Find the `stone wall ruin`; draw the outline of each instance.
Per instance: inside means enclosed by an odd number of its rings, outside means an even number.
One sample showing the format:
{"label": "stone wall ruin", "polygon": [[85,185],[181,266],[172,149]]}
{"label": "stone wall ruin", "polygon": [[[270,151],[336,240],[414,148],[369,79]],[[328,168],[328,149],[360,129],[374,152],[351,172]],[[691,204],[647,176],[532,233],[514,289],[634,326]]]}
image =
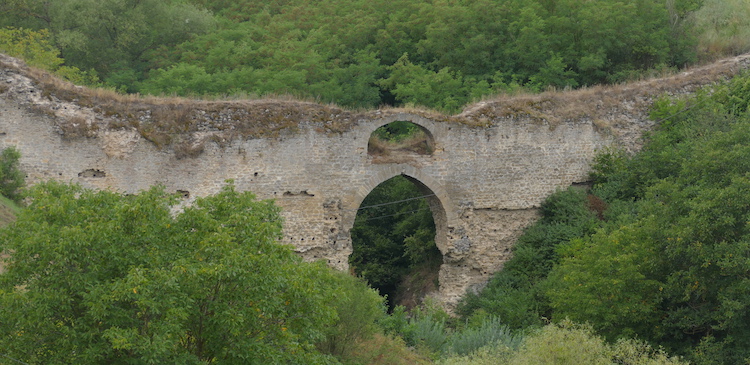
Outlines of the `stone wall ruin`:
{"label": "stone wall ruin", "polygon": [[[419,110],[393,109],[356,112],[304,102],[268,100],[215,102],[168,99],[146,99],[101,95],[96,92],[66,84],[9,57],[0,54],[0,148],[15,146],[22,152],[21,165],[31,183],[52,179],[81,184],[85,187],[134,193],[160,183],[169,191],[179,192],[188,201],[218,192],[226,179],[233,179],[238,190],[254,192],[260,199],[274,199],[284,212],[284,242],[293,245],[306,260],[326,260],[330,266],[346,271],[352,248],[349,232],[362,201],[377,185],[397,175],[405,175],[427,193],[437,229],[436,243],[444,258],[439,275],[439,292],[432,294],[450,308],[469,289],[481,285],[508,260],[512,246],[525,227],[535,221],[542,200],[557,189],[586,181],[592,159],[600,149],[612,146],[632,151],[640,148],[640,135],[654,124],[646,114],[653,98],[664,93],[680,94],[731,75],[749,64],[746,55],[712,68],[674,76],[670,81],[654,80],[624,87],[598,88],[487,101],[470,106],[461,114],[452,117]],[[368,152],[368,140],[375,129],[394,121],[410,121],[424,128],[431,136],[431,154],[415,154],[390,160],[379,160]]]}

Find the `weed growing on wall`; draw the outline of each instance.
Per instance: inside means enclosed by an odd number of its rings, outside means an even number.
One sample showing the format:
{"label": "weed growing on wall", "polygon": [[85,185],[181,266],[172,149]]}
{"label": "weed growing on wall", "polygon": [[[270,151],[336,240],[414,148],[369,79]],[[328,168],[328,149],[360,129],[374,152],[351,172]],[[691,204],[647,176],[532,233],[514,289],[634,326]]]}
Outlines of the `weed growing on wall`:
{"label": "weed growing on wall", "polygon": [[21,196],[19,189],[25,184],[25,174],[21,171],[19,166],[20,152],[14,147],[5,148],[0,155],[0,194],[16,202],[20,202]]}

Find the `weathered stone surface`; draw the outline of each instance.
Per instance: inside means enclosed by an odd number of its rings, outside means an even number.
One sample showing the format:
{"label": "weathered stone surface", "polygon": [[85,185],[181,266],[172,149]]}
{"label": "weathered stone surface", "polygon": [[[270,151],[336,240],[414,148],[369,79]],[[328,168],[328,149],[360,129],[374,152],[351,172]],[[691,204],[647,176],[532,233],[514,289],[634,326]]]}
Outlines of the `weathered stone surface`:
{"label": "weathered stone surface", "polygon": [[[156,143],[144,138],[143,125],[164,111],[164,106],[139,102],[138,120],[123,124],[122,115],[103,112],[97,105],[84,106],[57,98],[13,59],[1,56],[0,69],[0,127],[0,148],[15,146],[22,152],[21,165],[30,183],[54,179],[98,189],[111,189],[133,193],[158,183],[190,200],[218,192],[226,179],[233,179],[238,189],[252,191],[261,199],[273,199],[284,209],[284,240],[308,260],[325,260],[333,267],[346,271],[352,247],[349,233],[362,200],[379,184],[399,174],[409,177],[427,194],[437,227],[436,244],[445,257],[439,276],[439,292],[433,295],[450,307],[470,288],[481,285],[509,259],[511,247],[524,228],[537,219],[537,210],[544,198],[557,189],[586,180],[592,158],[603,147],[614,145],[637,151],[642,133],[653,125],[645,110],[656,93],[626,91],[623,102],[575,113],[558,109],[584,100],[611,99],[620,95],[610,89],[576,91],[560,96],[537,96],[476,104],[461,114],[452,117],[397,110],[382,110],[359,114],[331,108],[309,112],[307,103],[273,101],[233,104],[228,112],[215,112],[225,104],[200,102],[189,108],[174,108],[192,129],[169,133],[173,140],[188,142],[189,153],[180,153],[185,145]],[[433,139],[433,153],[383,162],[368,154],[368,140],[374,129],[396,120],[407,120],[424,127]],[[272,106],[298,118],[260,139],[256,134],[227,134],[239,109],[245,117],[243,129],[258,124],[257,133],[273,123],[264,117]],[[747,56],[724,66],[729,70],[701,82],[708,83],[747,66]],[[219,125],[206,119],[208,114],[227,119]],[[674,94],[693,90],[678,82]],[[252,113],[255,108],[266,108],[257,116]],[[517,112],[507,112],[512,104]]]}

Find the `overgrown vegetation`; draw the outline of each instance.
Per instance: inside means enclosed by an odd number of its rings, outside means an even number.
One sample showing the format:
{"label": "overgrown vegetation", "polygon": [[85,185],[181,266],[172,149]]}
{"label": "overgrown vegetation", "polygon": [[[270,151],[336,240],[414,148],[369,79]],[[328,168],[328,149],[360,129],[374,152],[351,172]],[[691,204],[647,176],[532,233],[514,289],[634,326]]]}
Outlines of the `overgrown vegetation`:
{"label": "overgrown vegetation", "polygon": [[467,356],[451,357],[437,363],[444,365],[481,365],[500,364],[519,365],[526,364],[530,365],[589,364],[593,365],[604,364],[626,364],[679,365],[687,363],[673,357],[670,357],[661,350],[654,350],[645,343],[632,340],[619,341],[613,344],[608,344],[589,327],[574,324],[568,321],[563,321],[558,325],[552,324],[535,331],[524,339],[518,350],[514,350],[503,343],[497,343],[486,346]]}
{"label": "overgrown vegetation", "polygon": [[[746,363],[750,358],[750,217],[750,76],[746,75],[682,100],[664,97],[656,101],[651,119],[661,121],[642,152],[632,156],[617,150],[603,151],[595,162],[592,189],[572,188],[555,193],[542,205],[542,218],[519,241],[510,260],[481,293],[468,293],[456,319],[427,303],[416,307],[423,293],[435,287],[441,257],[434,244],[434,222],[424,199],[386,206],[380,204],[425,195],[404,177],[389,181],[366,198],[352,233],[355,246],[351,268],[386,295],[393,313],[386,315],[385,300],[359,279],[300,261],[288,248],[275,244],[280,228],[277,208],[230,187],[173,216],[174,198],[157,188],[130,197],[47,182],[31,190],[29,208],[18,212],[19,222],[0,232],[0,251],[7,270],[0,278],[0,355],[28,363],[268,363],[419,364],[434,361],[447,364],[578,364],[582,363],[679,364],[664,351],[699,365]],[[200,0],[141,1],[131,4],[118,0],[14,0],[0,3],[0,32],[0,50],[75,82],[149,94],[253,96],[291,94],[352,107],[424,105],[450,113],[482,95],[614,83],[749,49],[748,0],[462,1],[271,2]],[[116,118],[119,127],[134,127],[157,145],[173,144],[175,136],[191,128],[193,107],[168,98],[146,107],[141,99],[104,90],[78,90],[41,76],[36,78],[45,96],[73,100]],[[261,119],[248,104],[225,103],[205,112],[219,114],[232,108],[232,133],[252,135],[274,134],[301,118],[285,107],[267,108]],[[398,122],[376,132],[372,151],[406,148],[427,155],[432,147],[414,126]],[[0,163],[0,193],[19,201],[18,153],[7,148]],[[555,118],[539,113],[543,105],[567,103],[546,94],[519,99],[496,115],[523,113],[554,122]],[[330,108],[319,105],[306,110],[306,119],[328,121]],[[200,153],[201,144],[183,140],[180,157]],[[555,116],[594,115],[572,105]],[[62,129],[68,136],[85,138],[90,129]],[[146,113],[155,113],[156,122],[139,122]],[[225,121],[215,120],[211,127],[223,131]],[[420,290],[403,290],[406,280]],[[270,125],[243,123],[258,118]],[[597,96],[591,105],[610,102]]]}
{"label": "overgrown vegetation", "polygon": [[64,59],[64,66],[87,71],[76,79],[95,83],[98,75],[104,85],[125,92],[161,95],[218,95],[237,94],[251,96],[290,94],[351,107],[374,107],[380,105],[422,105],[452,113],[482,96],[520,90],[540,91],[549,87],[569,88],[628,80],[648,70],[678,69],[696,61],[747,50],[746,0],[721,1],[683,0],[597,1],[569,0],[434,2],[384,0],[322,3],[297,0],[268,3],[249,1],[192,0],[141,1],[128,7],[122,0],[91,1],[69,0],[15,0],[0,4],[0,26],[31,29],[46,37]]}
{"label": "overgrown vegetation", "polygon": [[[633,156],[613,150],[603,152],[597,159],[593,174],[594,185],[587,200],[584,193],[571,190],[553,195],[545,204],[545,217],[527,232],[515,248],[515,256],[480,295],[469,295],[462,308],[464,316],[497,315],[518,328],[538,326],[541,318],[559,321],[564,319],[590,323],[596,331],[610,341],[636,337],[665,348],[668,352],[681,355],[694,364],[739,364],[750,360],[750,316],[748,263],[750,259],[748,215],[750,183],[750,168],[744,161],[750,160],[750,87],[750,74],[746,73],[726,83],[684,99],[664,98],[656,102],[652,118],[662,121],[658,129],[651,134],[644,150]],[[550,207],[565,214],[549,216]]]}
{"label": "overgrown vegetation", "polygon": [[383,158],[374,161],[388,160],[388,156],[392,154],[402,154],[406,151],[420,155],[428,155],[432,153],[434,148],[432,139],[425,130],[413,123],[408,121],[396,121],[380,127],[373,132],[368,142],[368,154]]}
{"label": "overgrown vegetation", "polygon": [[22,196],[19,189],[25,185],[25,174],[20,170],[19,166],[20,152],[14,147],[9,147],[4,149],[0,155],[0,195],[14,201],[15,203],[19,203]]}
{"label": "overgrown vegetation", "polygon": [[34,186],[29,193],[31,204],[20,213],[15,224],[3,231],[0,237],[0,251],[12,253],[0,278],[0,347],[5,355],[31,363],[59,364],[80,363],[195,363],[218,360],[227,363],[302,361],[309,363],[325,363],[327,358],[312,346],[325,335],[323,329],[336,321],[335,294],[320,284],[333,274],[322,265],[303,265],[290,249],[276,243],[281,227],[277,208],[268,202],[256,202],[250,193],[236,193],[230,185],[216,196],[198,200],[195,205],[174,217],[171,210],[178,200],[158,187],[131,197],[107,191],[92,192],[78,187],[49,182]]}
{"label": "overgrown vegetation", "polygon": [[54,72],[57,75],[75,83],[93,86],[99,85],[99,81],[95,71],[84,72],[74,66],[64,65],[65,61],[59,56],[61,51],[50,43],[49,29],[32,30],[21,28],[8,27],[6,28],[0,28],[0,52],[16,57],[24,59],[29,65]]}
{"label": "overgrown vegetation", "polygon": [[0,196],[0,228],[4,227],[10,224],[15,221],[16,213],[17,215],[21,208],[14,202],[4,197]]}
{"label": "overgrown vegetation", "polygon": [[419,304],[424,294],[437,288],[437,272],[442,261],[442,256],[435,244],[435,226],[429,206],[424,198],[427,194],[418,189],[416,185],[403,176],[397,176],[380,184],[363,201],[351,232],[354,251],[350,257],[351,270],[356,274],[363,277],[372,286],[389,299],[389,305],[392,309],[398,304],[405,304],[411,307]]}

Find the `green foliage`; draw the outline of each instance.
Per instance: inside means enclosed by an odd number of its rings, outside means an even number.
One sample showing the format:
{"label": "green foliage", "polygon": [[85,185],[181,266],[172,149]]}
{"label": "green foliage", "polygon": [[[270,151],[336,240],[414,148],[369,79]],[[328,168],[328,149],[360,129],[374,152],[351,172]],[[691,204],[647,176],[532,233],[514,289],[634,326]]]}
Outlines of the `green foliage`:
{"label": "green foliage", "polygon": [[487,317],[476,327],[468,327],[460,331],[455,332],[446,343],[446,352],[450,354],[463,355],[470,354],[487,345],[492,344],[510,349],[517,349],[520,345],[521,341],[523,337],[511,331],[509,327],[501,322],[499,318],[495,317]]}
{"label": "green foliage", "polygon": [[597,329],[608,334],[616,332],[621,336],[630,337],[658,326],[657,308],[661,298],[660,292],[663,288],[660,282],[649,275],[649,269],[656,266],[657,251],[649,242],[648,232],[643,232],[636,228],[624,227],[610,234],[604,234],[605,238],[595,235],[591,237],[591,241],[583,239],[574,240],[559,251],[566,257],[549,275],[545,283],[546,295],[550,302],[555,318],[569,318],[574,321],[583,323],[587,321],[597,324]]}
{"label": "green foliage", "polygon": [[369,340],[380,328],[375,324],[385,316],[384,298],[368,286],[363,280],[344,273],[336,273],[332,278],[332,283],[326,283],[327,287],[336,289],[337,293],[333,305],[337,314],[337,319],[335,323],[325,329],[325,339],[317,345],[324,352],[342,358],[351,358],[358,342]]}
{"label": "green foliage", "polygon": [[332,282],[330,270],[322,264],[306,264],[287,247],[276,243],[281,231],[279,209],[269,202],[256,202],[251,193],[238,193],[231,184],[214,196],[200,199],[180,213],[172,214],[178,199],[158,188],[127,196],[108,191],[93,191],[53,182],[37,184],[30,191],[31,204],[19,214],[17,222],[1,232],[0,250],[13,253],[0,280],[0,345],[6,355],[32,363],[56,364],[89,363],[121,364],[126,363],[327,363],[336,362],[315,350],[314,344],[324,338],[324,329],[336,320],[335,291],[318,283]]}
{"label": "green foliage", "polygon": [[695,13],[695,23],[699,38],[700,51],[704,57],[710,58],[727,54],[737,54],[750,51],[750,3],[746,0],[704,0],[704,5]]}
{"label": "green foliage", "polygon": [[376,129],[373,134],[382,140],[396,143],[412,137],[422,130],[415,124],[409,121],[395,121]]}
{"label": "green foliage", "polygon": [[736,115],[747,115],[750,111],[750,77],[748,72],[744,72],[735,78],[723,88],[717,91],[714,97],[717,103],[722,106],[725,111],[729,114]]}
{"label": "green foliage", "polygon": [[545,86],[549,86],[561,88],[571,88],[575,87],[579,84],[575,79],[577,75],[574,71],[570,70],[560,55],[552,54],[543,67],[540,68],[538,73],[529,78],[529,83],[533,89],[542,90]]}
{"label": "green foliage", "polygon": [[619,216],[608,215],[610,222],[594,234],[560,247],[557,252],[564,258],[552,270],[543,286],[555,319],[569,318],[578,321],[588,321],[608,339],[635,336],[662,345],[672,352],[684,355],[697,364],[741,363],[749,357],[750,309],[747,302],[750,278],[747,268],[750,252],[748,216],[750,177],[750,119],[745,106],[748,75],[744,74],[716,88],[713,95],[699,93],[694,99],[684,101],[690,108],[675,108],[676,103],[658,102],[656,113],[671,115],[651,136],[645,149],[633,157],[603,156],[599,160],[596,191],[607,191],[611,206],[618,206]]}
{"label": "green foliage", "polygon": [[[403,277],[413,269],[423,263],[440,262],[442,256],[434,244],[435,228],[431,212],[425,199],[413,199],[425,195],[414,184],[403,176],[399,176],[382,183],[371,192],[360,205],[364,207],[357,215],[352,232],[353,252],[349,261],[353,271],[367,280],[371,286],[377,289],[391,299]],[[397,204],[386,204],[397,201],[404,201]],[[388,303],[393,308],[396,303]]]}
{"label": "green foliage", "polygon": [[[148,81],[141,84],[139,90],[146,94],[160,94],[184,96],[207,94],[216,93],[221,90],[225,90],[229,89],[225,84],[226,80],[209,74],[200,66],[185,64],[177,64],[166,70],[158,69],[152,72]],[[122,86],[126,86],[128,84],[115,81],[115,77],[127,77],[121,72],[110,77],[109,82],[116,82]]]}
{"label": "green foliage", "polygon": [[576,325],[566,321],[562,326],[550,325],[544,327],[534,336],[527,337],[518,353],[507,363],[516,365],[527,364],[589,364],[594,365],[610,362],[608,347],[602,339],[595,336],[590,328]]}
{"label": "green foliage", "polygon": [[389,90],[396,98],[398,102],[408,105],[426,105],[447,112],[456,112],[471,100],[472,96],[479,96],[489,94],[490,90],[488,83],[469,83],[470,79],[465,79],[460,72],[454,72],[448,67],[443,68],[436,72],[431,71],[422,66],[413,64],[405,53],[396,63],[389,67],[390,77],[380,80],[379,85]]}
{"label": "green foliage", "polygon": [[[0,228],[4,227],[10,224],[15,221],[16,215],[20,212],[21,208],[14,202],[4,196],[0,196]],[[0,263],[0,267],[2,267],[2,263]]]}
{"label": "green foliage", "polygon": [[413,346],[435,358],[470,354],[489,344],[501,345],[508,349],[517,349],[522,338],[519,334],[512,331],[496,317],[487,315],[474,323],[458,324],[455,318],[451,318],[442,310],[430,307],[429,302],[426,306],[415,309],[408,315],[403,306],[396,307],[392,314],[380,321],[380,325],[389,333],[396,334],[402,337],[407,345]]}
{"label": "green foliage", "polygon": [[590,364],[594,365],[605,364],[677,365],[685,363],[674,357],[670,357],[661,350],[654,350],[645,343],[632,340],[624,340],[611,344],[607,343],[600,337],[596,336],[593,330],[589,326],[576,325],[569,321],[565,321],[558,325],[550,324],[525,336],[520,345],[515,347],[510,347],[502,342],[493,343],[483,347],[467,355],[449,357],[437,362],[442,365],[462,364],[471,365],[508,364],[552,364],[556,365],[569,364]]}
{"label": "green foliage", "polygon": [[[618,196],[611,196],[611,193],[602,189],[603,186],[609,186],[610,190],[614,189],[618,192],[624,191],[626,188],[620,185],[626,182],[621,181],[622,177],[619,175],[627,173],[625,167],[628,161],[628,155],[622,150],[609,148],[599,152],[594,158],[594,162],[591,167],[591,172],[589,172],[589,178],[594,185],[598,195],[607,200],[614,198],[621,198]],[[615,184],[616,180],[619,183]]]}
{"label": "green foliage", "polygon": [[50,36],[48,30],[44,29],[37,31],[21,28],[5,27],[7,28],[0,28],[0,51],[11,56],[24,59],[29,65],[51,71],[59,76],[77,84],[92,85],[96,85],[99,81],[95,71],[84,72],[75,67],[63,66],[64,60],[59,57],[60,51],[50,43]]}
{"label": "green foliage", "polygon": [[428,358],[415,352],[413,348],[407,347],[402,338],[397,336],[386,336],[382,334],[376,333],[369,339],[357,342],[350,354],[340,357],[339,360],[344,364],[361,365],[359,364],[378,365],[410,365],[433,364]]}
{"label": "green foliage", "polygon": [[595,335],[592,329],[586,326],[576,325],[566,320],[560,325],[548,325],[541,329],[537,334],[528,336],[517,353],[512,356],[507,363],[513,365],[532,364],[536,365],[553,364],[557,365],[566,364],[589,364],[593,365],[614,363],[627,364],[675,364],[686,364],[675,358],[670,358],[662,352],[654,351],[644,344],[633,341],[622,341],[612,345],[607,344],[603,339]]}
{"label": "green foliage", "polygon": [[[450,113],[459,112],[463,105],[485,95],[521,89],[543,90],[550,86],[562,88],[622,81],[649,69],[680,67],[696,59],[696,38],[691,15],[701,7],[697,0],[602,0],[467,1],[359,0],[344,2],[313,2],[298,0],[273,2],[210,0],[145,0],[134,3],[124,0],[8,0],[0,4],[0,25],[49,30],[53,45],[61,50],[67,66],[96,71],[108,85],[120,90],[153,94],[202,95],[267,95],[290,94],[351,107],[375,107],[379,105],[422,105]],[[733,18],[707,11],[705,17],[722,29],[720,39],[731,37],[732,24],[741,24],[742,0],[732,0],[732,6],[718,6],[708,1],[706,7],[736,10]],[[733,20],[728,27],[720,21]],[[701,22],[700,29],[710,29]]]}
{"label": "green foliage", "polygon": [[[187,40],[192,36],[209,31],[215,24],[211,14],[182,0],[148,0],[135,2],[124,0],[60,0],[52,2],[45,0],[15,0],[4,4],[4,16],[0,17],[0,21],[10,25],[18,25],[37,30],[42,29],[48,31],[53,45],[60,50],[66,65],[85,70],[93,69],[107,81],[112,73],[133,72],[139,75],[148,67],[146,63],[158,46],[170,47]],[[115,84],[111,86],[132,91],[133,85]]]}
{"label": "green foliage", "polygon": [[10,199],[17,203],[19,202],[22,197],[19,190],[25,183],[25,175],[19,168],[20,152],[14,147],[5,148],[0,155],[0,195]]}
{"label": "green foliage", "polygon": [[455,355],[439,359],[435,364],[444,365],[489,365],[506,364],[508,360],[514,352],[514,349],[512,349],[500,344],[492,344],[483,347],[468,355]]}
{"label": "green foliage", "polygon": [[588,195],[583,189],[573,187],[553,193],[542,205],[542,217],[536,224],[528,228],[514,246],[512,258],[505,264],[503,270],[495,274],[485,288],[479,294],[467,293],[458,310],[463,316],[468,317],[478,310],[497,316],[505,323],[515,329],[540,324],[540,317],[544,315],[546,310],[544,300],[540,295],[537,284],[544,279],[552,268],[558,261],[558,247],[573,239],[592,233],[599,224],[596,213],[591,209],[590,199],[597,199]]}
{"label": "green foliage", "polygon": [[49,41],[49,32],[44,29],[36,31],[20,28],[6,27],[8,28],[0,28],[0,51],[14,57],[18,57],[24,59],[29,65],[45,69],[54,70],[61,66],[63,61],[59,56],[59,50],[54,47]]}

